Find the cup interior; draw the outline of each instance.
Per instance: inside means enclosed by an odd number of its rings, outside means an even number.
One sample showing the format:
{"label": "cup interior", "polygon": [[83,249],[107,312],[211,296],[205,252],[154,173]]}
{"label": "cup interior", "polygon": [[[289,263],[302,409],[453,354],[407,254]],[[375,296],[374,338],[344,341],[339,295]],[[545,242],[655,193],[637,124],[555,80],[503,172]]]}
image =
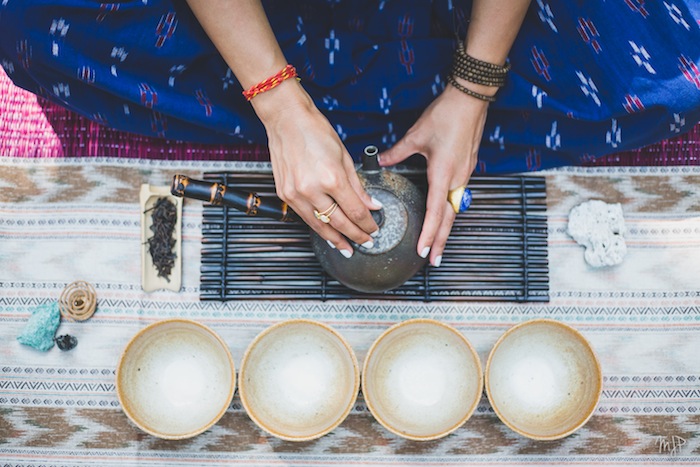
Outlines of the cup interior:
{"label": "cup interior", "polygon": [[166,439],[180,439],[192,437],[211,427],[222,417],[229,405],[235,391],[235,372],[233,360],[227,345],[214,331],[198,322],[180,319],[174,319],[157,322],[141,330],[130,340],[122,354],[117,368],[116,379],[117,394],[123,410],[135,425],[149,434]]}
{"label": "cup interior", "polygon": [[377,338],[366,356],[363,368],[362,391],[368,407],[376,419],[388,430],[400,436],[414,440],[428,440],[443,437],[460,427],[472,414],[480,400],[483,387],[483,378],[479,357],[469,342],[459,331],[443,323],[427,319],[417,319],[403,322],[390,328]]}
{"label": "cup interior", "polygon": [[539,319],[526,322],[509,329],[496,343],[490,354],[485,371],[486,391],[491,404],[498,417],[510,428],[526,437],[541,440],[559,439],[569,435],[586,423],[595,410],[602,390],[602,375],[599,361],[587,340],[573,328],[555,320]]}
{"label": "cup interior", "polygon": [[244,354],[239,377],[240,396],[244,407],[251,418],[260,428],[277,437],[292,441],[306,441],[320,437],[334,429],[347,417],[355,402],[359,388],[359,369],[354,352],[345,340],[334,329],[315,321],[298,319],[281,322],[268,328],[255,338]]}

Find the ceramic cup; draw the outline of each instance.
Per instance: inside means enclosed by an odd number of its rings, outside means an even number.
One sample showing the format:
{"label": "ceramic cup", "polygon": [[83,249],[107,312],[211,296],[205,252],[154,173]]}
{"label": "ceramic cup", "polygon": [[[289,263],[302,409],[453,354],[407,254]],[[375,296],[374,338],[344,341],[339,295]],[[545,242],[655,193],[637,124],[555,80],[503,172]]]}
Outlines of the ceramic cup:
{"label": "ceramic cup", "polygon": [[388,430],[400,436],[414,440],[430,440],[445,436],[459,428],[472,415],[481,397],[483,386],[482,370],[478,355],[465,337],[453,327],[437,321],[428,319],[413,319],[394,325],[379,336],[368,351],[363,367],[362,391],[368,407],[376,419]]}
{"label": "ceramic cup", "polygon": [[548,319],[536,319],[514,326],[500,337],[490,353],[485,370],[486,391],[492,407],[502,422],[521,435],[538,440],[551,440],[566,437],[585,424],[594,412],[602,391],[602,375],[599,362],[593,350],[587,341],[577,330],[563,323]]}
{"label": "ceramic cup", "polygon": [[243,406],[252,420],[265,431],[279,438],[291,441],[306,441],[320,437],[337,427],[348,415],[355,403],[359,388],[359,368],[354,352],[342,336],[330,327],[319,322],[301,319],[282,321],[270,327],[257,336],[247,348],[242,361],[239,376],[239,392]]}
{"label": "ceramic cup", "polygon": [[180,439],[192,437],[205,431],[221,418],[229,406],[235,390],[235,368],[228,346],[213,330],[197,322],[183,319],[170,319],[151,324],[137,333],[125,347],[118,364],[116,374],[116,390],[122,409],[133,423],[142,430],[156,437],[167,439]]}

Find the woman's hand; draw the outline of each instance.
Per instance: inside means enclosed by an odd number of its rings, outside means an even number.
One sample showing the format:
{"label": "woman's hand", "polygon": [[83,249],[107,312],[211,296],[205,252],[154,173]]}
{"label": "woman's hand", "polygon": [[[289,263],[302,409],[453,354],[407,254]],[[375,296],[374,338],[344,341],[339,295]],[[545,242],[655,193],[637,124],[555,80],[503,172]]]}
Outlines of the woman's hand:
{"label": "woman's hand", "polygon": [[[477,156],[487,112],[487,102],[471,97],[449,84],[445,90],[424,112],[417,122],[397,144],[380,156],[380,164],[393,165],[418,152],[426,157],[428,165],[427,173],[429,186],[426,217],[418,244],[418,253],[424,257],[430,254],[431,265],[440,266],[446,241],[455,217],[454,211],[447,201],[447,195],[450,190],[466,184],[477,163]],[[503,65],[529,6],[531,0],[474,0],[472,7],[465,45],[466,53],[473,57],[490,63]],[[457,83],[479,94],[493,96],[498,88],[481,85],[456,77]]]}
{"label": "woman's hand", "polygon": [[440,265],[445,245],[455,218],[454,210],[447,200],[449,190],[466,185],[477,163],[477,155],[486,118],[488,103],[464,94],[449,84],[442,94],[426,109],[418,120],[408,131],[405,136],[390,149],[380,155],[380,165],[385,166],[393,165],[416,153],[423,155],[427,161],[428,194],[425,218],[416,253],[424,257],[430,254],[430,263],[436,267]]}
{"label": "woman's hand", "polygon": [[[376,235],[378,228],[368,209],[379,209],[381,205],[375,204],[363,188],[355,169],[353,161],[337,134],[300,85],[291,79],[274,89],[259,95],[251,101],[266,129],[277,195],[291,206],[298,215],[314,230],[347,257],[352,255],[353,249],[345,237],[368,248],[372,245],[372,235]],[[323,212],[331,207],[336,202],[338,206],[329,216],[331,222],[325,223],[315,217],[314,211]]]}
{"label": "woman's hand", "polygon": [[[315,106],[309,96],[295,80],[287,79],[274,88],[253,97],[251,103],[267,131],[277,193],[312,228],[348,257],[353,253],[352,247],[343,235],[355,242],[369,248],[371,244],[371,235],[379,230],[368,209],[381,208],[373,203],[362,187],[350,156],[331,125]],[[277,73],[286,66],[287,62],[269,24],[260,0],[188,0],[189,6],[245,90]],[[339,205],[328,217],[331,222],[325,223],[315,217],[314,211],[325,212],[334,202]]]}

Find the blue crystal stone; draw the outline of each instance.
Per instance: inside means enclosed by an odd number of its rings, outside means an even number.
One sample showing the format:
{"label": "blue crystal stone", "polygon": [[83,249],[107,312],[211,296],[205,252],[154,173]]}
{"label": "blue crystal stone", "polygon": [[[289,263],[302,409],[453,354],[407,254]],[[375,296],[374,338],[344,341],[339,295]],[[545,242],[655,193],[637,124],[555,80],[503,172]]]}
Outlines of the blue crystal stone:
{"label": "blue crystal stone", "polygon": [[49,351],[54,345],[54,337],[57,329],[60,323],[60,313],[57,301],[40,305],[33,310],[31,315],[17,339],[22,344],[30,346],[41,351]]}

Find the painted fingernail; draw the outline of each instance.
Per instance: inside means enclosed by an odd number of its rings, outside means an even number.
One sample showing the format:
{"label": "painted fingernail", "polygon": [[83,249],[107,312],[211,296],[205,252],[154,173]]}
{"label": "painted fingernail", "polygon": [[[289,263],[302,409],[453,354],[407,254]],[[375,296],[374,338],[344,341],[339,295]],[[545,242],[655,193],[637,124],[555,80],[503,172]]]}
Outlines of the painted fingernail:
{"label": "painted fingernail", "polygon": [[367,240],[369,241],[364,242],[361,246],[367,249],[371,249],[374,245],[374,242],[371,240]]}
{"label": "painted fingernail", "polygon": [[344,257],[349,259],[353,254],[354,253],[350,250],[348,250],[342,249],[344,250],[339,250],[340,252]]}
{"label": "painted fingernail", "polygon": [[383,208],[383,204],[378,200],[374,197],[372,197],[371,200],[374,205],[381,208],[382,206]]}
{"label": "painted fingernail", "polygon": [[373,238],[378,236],[379,235],[379,231],[381,230],[377,229],[375,232],[371,233],[370,234],[371,238],[372,236]]}
{"label": "painted fingernail", "polygon": [[425,246],[427,247],[424,247],[420,254],[421,259],[422,258],[426,258],[428,255],[430,251],[430,246]]}
{"label": "painted fingernail", "polygon": [[328,244],[332,249],[336,249],[336,247],[330,240],[326,240]]}
{"label": "painted fingernail", "polygon": [[433,266],[436,267],[440,267],[442,259],[442,256],[440,255],[435,258]]}

